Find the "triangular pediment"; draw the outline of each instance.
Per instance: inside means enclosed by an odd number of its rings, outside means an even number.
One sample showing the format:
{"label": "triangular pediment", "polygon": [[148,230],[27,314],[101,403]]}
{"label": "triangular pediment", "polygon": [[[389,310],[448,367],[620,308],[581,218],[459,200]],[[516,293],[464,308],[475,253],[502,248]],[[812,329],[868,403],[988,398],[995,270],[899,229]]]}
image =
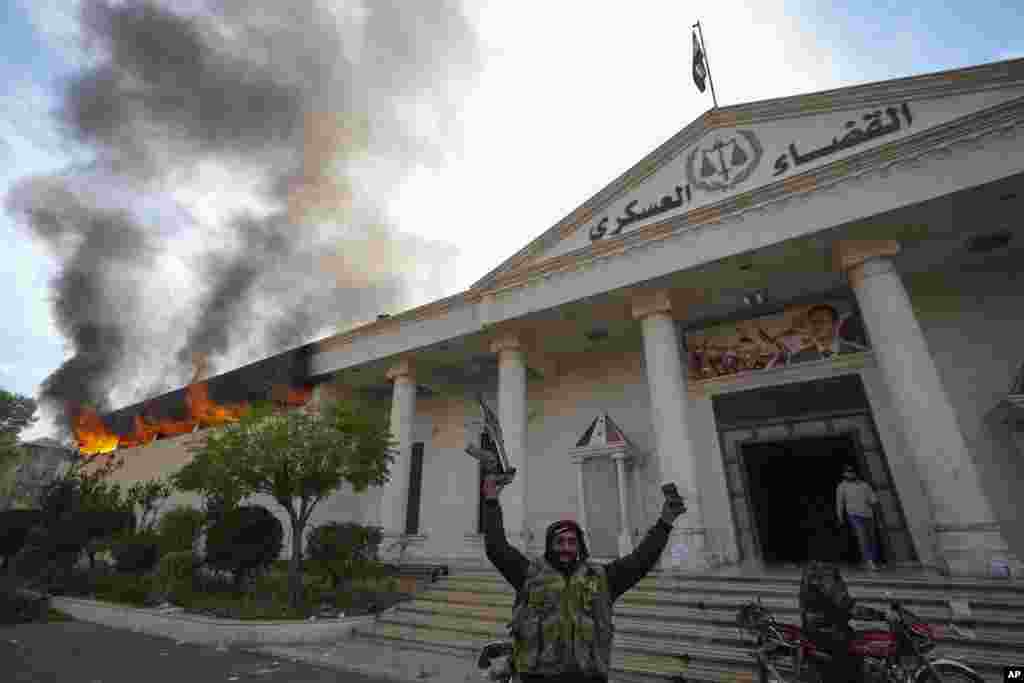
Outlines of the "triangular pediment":
{"label": "triangular pediment", "polygon": [[623,431],[607,413],[601,413],[592,420],[584,431],[578,438],[571,452],[576,455],[592,453],[605,453],[611,451],[620,451],[630,457],[636,456],[638,451]]}
{"label": "triangular pediment", "polygon": [[582,250],[599,241],[616,239],[646,225],[654,224],[879,148],[897,144],[927,131],[963,124],[973,116],[1024,97],[1024,58],[964,69],[728,107],[707,112],[526,247],[472,286],[483,289],[496,281],[537,264]]}

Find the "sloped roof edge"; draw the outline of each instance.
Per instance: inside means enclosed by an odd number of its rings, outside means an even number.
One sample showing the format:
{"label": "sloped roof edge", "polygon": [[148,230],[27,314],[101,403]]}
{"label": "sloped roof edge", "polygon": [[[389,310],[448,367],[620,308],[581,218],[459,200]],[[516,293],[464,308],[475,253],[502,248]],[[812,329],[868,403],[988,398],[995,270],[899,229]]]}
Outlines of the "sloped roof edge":
{"label": "sloped roof edge", "polygon": [[750,102],[708,110],[650,153],[557,223],[470,286],[469,291],[487,287],[501,274],[514,270],[582,225],[605,205],[708,131],[740,124],[746,125],[792,116],[843,110],[847,108],[869,105],[877,100],[899,96],[935,97],[949,96],[1003,86],[1024,80],[1024,59],[1011,59],[979,65],[796,95]]}

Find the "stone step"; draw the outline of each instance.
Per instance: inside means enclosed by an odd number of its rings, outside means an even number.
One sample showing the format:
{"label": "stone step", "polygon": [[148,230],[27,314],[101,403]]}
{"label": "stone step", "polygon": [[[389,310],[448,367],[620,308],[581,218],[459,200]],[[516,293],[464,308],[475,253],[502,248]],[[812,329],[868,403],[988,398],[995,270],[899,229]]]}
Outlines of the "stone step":
{"label": "stone step", "polygon": [[[736,610],[756,598],[760,598],[761,604],[771,611],[799,611],[799,601],[797,595],[783,596],[766,596],[753,593],[743,596],[718,596],[707,598],[690,595],[676,595],[667,593],[639,591],[634,589],[623,596],[616,604],[624,606],[650,606],[695,607],[699,609],[713,607]],[[995,605],[981,605],[971,603],[971,620],[979,621],[983,618],[989,618],[1003,624],[1024,626],[1024,609]],[[911,600],[904,600],[905,606],[911,611],[922,616],[925,611],[942,615],[944,620],[948,620],[950,612],[946,602],[933,601],[921,603]],[[884,600],[861,599],[860,604],[879,609],[883,609],[886,605]]]}
{"label": "stone step", "polygon": [[[690,680],[722,681],[731,679],[715,677],[723,675],[752,673],[754,667],[749,648],[706,644],[694,644],[676,640],[641,638],[617,634],[612,663],[613,672],[627,675],[642,674],[669,677],[683,673]],[[373,630],[372,634],[358,633],[357,638],[382,642],[393,641],[405,647],[414,646],[433,651],[462,654],[473,658],[489,637],[473,637],[464,633],[404,625],[380,623]],[[992,678],[1001,672],[1003,667],[1013,665],[1019,662],[1014,656],[988,653],[972,648],[943,647],[942,654],[965,662],[987,678]]]}
{"label": "stone step", "polygon": [[[973,592],[966,590],[950,591],[944,588],[912,589],[881,584],[849,588],[851,593],[863,601],[884,600],[887,593],[909,605],[936,604],[948,604],[950,599],[966,600],[973,607],[1004,610],[1017,609],[1024,611],[1024,593],[1005,592]],[[687,595],[699,595],[705,598],[739,596],[750,599],[753,595],[797,598],[799,584],[792,585],[769,582],[758,584],[738,584],[696,581],[669,581],[651,582],[642,580],[625,595],[636,593]],[[512,591],[502,577],[500,582],[461,577],[452,577],[438,582],[432,588],[460,592],[473,592]]]}
{"label": "stone step", "polygon": [[[663,683],[684,672],[688,681],[753,681],[754,666],[749,647],[734,622],[738,608],[756,597],[782,622],[798,623],[799,571],[786,574],[746,576],[649,575],[617,602],[615,610],[616,642],[611,680],[615,683]],[[881,578],[867,573],[847,578],[852,593],[869,607],[885,608],[884,595],[887,590],[927,622],[945,626],[950,620],[949,598],[964,599],[971,605],[975,639],[967,640],[950,631],[939,643],[940,652],[969,663],[987,678],[995,680],[1003,667],[1024,660],[1024,589],[1007,580],[953,581],[917,575]],[[455,571],[381,617],[372,628],[363,627],[357,637],[410,647],[475,657],[483,642],[507,636],[506,624],[511,617],[514,591],[493,567]],[[857,629],[878,625],[853,623]]]}
{"label": "stone step", "polygon": [[[653,635],[671,633],[683,638],[729,641],[744,640],[735,624],[735,613],[722,611],[715,615],[698,615],[706,618],[683,618],[678,614],[666,611],[656,615],[644,612],[623,613],[617,608],[614,619],[617,632]],[[469,632],[487,632],[499,637],[506,637],[506,624],[511,620],[511,611],[492,608],[474,609],[437,603],[407,604],[401,606],[389,620],[394,621],[408,621],[422,624],[435,623],[438,627]],[[941,644],[953,644],[974,645],[997,649],[1014,649],[1024,653],[1024,632],[993,628],[975,628],[972,637],[947,630],[937,641]],[[863,622],[852,622],[856,630],[876,628],[878,624]],[[779,617],[781,623],[799,624],[799,616],[794,614],[788,619]],[[929,623],[941,623],[940,619]]]}
{"label": "stone step", "polygon": [[[613,652],[612,673],[620,677],[612,677],[613,681],[625,680],[624,676],[634,676],[631,680],[649,680],[634,678],[645,674],[653,681],[665,681],[684,673],[689,681],[732,681],[735,674],[754,673],[753,662],[738,661],[725,664],[699,660],[692,656],[685,659],[675,656],[649,652]],[[423,631],[418,638],[410,638],[408,632],[400,627],[382,626],[372,637],[377,642],[393,642],[405,648],[415,647],[428,651],[448,654],[459,653],[469,657],[475,657],[486,640],[472,639],[453,633]],[[358,638],[366,638],[361,633]]]}
{"label": "stone step", "polygon": [[[748,641],[748,635],[734,626],[717,626],[705,624],[659,622],[648,619],[630,619],[617,616],[615,622],[617,637],[635,636],[654,639],[669,636],[678,641],[693,644],[722,644],[741,647]],[[506,620],[481,618],[468,614],[457,615],[419,612],[411,610],[400,610],[377,622],[408,626],[413,629],[422,628],[433,628],[489,638],[507,638]],[[1011,655],[1024,653],[1024,639],[1017,637],[1011,640],[992,633],[977,633],[974,638],[965,638],[951,634],[938,640],[941,647],[959,647],[987,657],[1010,651]],[[858,629],[874,628],[878,625],[855,622],[854,627]]]}
{"label": "stone step", "polygon": [[[1024,598],[1024,580],[1019,579],[977,578],[948,578],[923,574],[919,571],[902,574],[887,570],[879,572],[869,572],[842,568],[843,579],[851,586],[875,586],[882,585],[910,589],[916,587],[957,591],[963,590],[984,592],[989,591],[1012,593]],[[759,585],[769,583],[799,585],[801,578],[800,569],[786,571],[752,571],[740,573],[679,573],[654,570],[641,579],[638,585],[652,582],[681,580],[702,583],[719,583]],[[489,580],[505,581],[499,572],[493,566],[452,571],[452,578],[460,577]]]}
{"label": "stone step", "polygon": [[[718,621],[733,621],[737,610],[756,595],[706,598],[694,596],[633,590],[625,594],[616,604],[616,614],[631,610],[633,614],[646,611],[664,618],[682,619],[691,616],[707,620],[706,615],[713,614]],[[488,608],[507,609],[510,615],[515,593],[508,587],[471,592],[447,590],[446,586],[431,586],[417,595],[415,600],[427,603],[446,603],[472,608]],[[1009,632],[1024,631],[1024,610],[988,609],[972,605],[972,620],[978,628],[998,628]],[[922,618],[934,623],[949,622],[950,612],[946,603],[934,602],[925,605],[906,600],[907,607]],[[792,595],[782,597],[761,597],[761,603],[781,619],[785,614],[798,615],[798,599]],[[885,600],[861,600],[863,605],[880,609],[885,609]]]}

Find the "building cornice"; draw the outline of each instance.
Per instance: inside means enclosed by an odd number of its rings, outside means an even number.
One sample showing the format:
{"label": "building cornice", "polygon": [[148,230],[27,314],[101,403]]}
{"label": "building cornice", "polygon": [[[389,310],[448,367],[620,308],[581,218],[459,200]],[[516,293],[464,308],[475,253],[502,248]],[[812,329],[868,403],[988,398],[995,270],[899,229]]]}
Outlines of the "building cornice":
{"label": "building cornice", "polygon": [[774,210],[781,203],[835,186],[839,183],[875,174],[887,174],[895,165],[916,163],[928,155],[946,156],[952,146],[1019,127],[1024,119],[1024,98],[1019,98],[986,111],[969,115],[894,143],[869,150],[787,179],[763,186],[717,203],[659,222],[642,227],[625,234],[601,240],[582,248],[508,273],[493,280],[483,291],[494,293],[523,285],[530,280],[577,268],[612,255],[617,255],[637,247],[649,245],[684,232],[734,219],[743,220],[747,214],[757,211]]}
{"label": "building cornice", "polygon": [[[456,309],[474,306],[509,291],[522,288],[558,275],[580,270],[635,249],[654,246],[668,239],[726,222],[741,221],[757,213],[783,210],[788,202],[808,200],[813,194],[834,189],[842,183],[865,180],[875,175],[885,176],[896,166],[913,166],[932,156],[947,157],[957,147],[974,144],[993,135],[1014,135],[1016,129],[1024,125],[1024,98],[1018,98],[987,110],[973,113],[890,144],[881,146],[794,176],[626,233],[594,242],[583,248],[515,270],[494,278],[488,284],[350,330],[315,343],[316,352],[336,351],[359,338],[371,336],[412,323],[439,318]],[[1024,59],[1011,63],[1024,65]]]}
{"label": "building cornice", "polygon": [[503,274],[521,267],[532,258],[570,235],[590,220],[613,200],[637,186],[681,151],[696,142],[709,131],[741,125],[750,125],[794,117],[868,107],[897,98],[906,99],[927,99],[953,96],[1016,85],[1024,81],[1024,58],[946,71],[788,97],[757,101],[708,111],[645,157],[568,215],[471,286],[470,289],[486,288]]}

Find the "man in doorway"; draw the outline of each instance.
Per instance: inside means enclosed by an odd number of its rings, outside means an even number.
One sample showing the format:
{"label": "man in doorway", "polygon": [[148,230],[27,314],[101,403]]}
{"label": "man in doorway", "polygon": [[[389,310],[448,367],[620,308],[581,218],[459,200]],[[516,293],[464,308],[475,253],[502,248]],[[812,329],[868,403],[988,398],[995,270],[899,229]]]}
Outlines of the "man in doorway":
{"label": "man in doorway", "polygon": [[837,328],[839,321],[839,315],[835,308],[827,304],[820,304],[810,308],[806,315],[811,340],[810,344],[793,354],[790,359],[790,363],[796,363],[826,359],[838,355],[860,352],[866,350],[859,345],[841,338],[837,334]]}
{"label": "man in doorway", "polygon": [[660,517],[634,552],[605,566],[590,561],[581,528],[572,519],[556,522],[547,527],[544,558],[528,558],[509,544],[505,535],[498,498],[501,488],[495,476],[487,475],[482,486],[482,494],[486,502],[485,533],[486,555],[517,592],[510,630],[514,640],[513,661],[521,681],[525,683],[608,683],[613,639],[612,604],[651,570],[663,552],[675,520],[685,512],[684,501],[677,495],[667,495]]}
{"label": "man in doorway", "polygon": [[845,465],[843,473],[843,480],[838,484],[836,494],[836,509],[840,524],[848,522],[855,533],[862,557],[869,570],[876,571],[879,558],[874,510],[879,500],[871,486],[859,478],[853,465]]}

